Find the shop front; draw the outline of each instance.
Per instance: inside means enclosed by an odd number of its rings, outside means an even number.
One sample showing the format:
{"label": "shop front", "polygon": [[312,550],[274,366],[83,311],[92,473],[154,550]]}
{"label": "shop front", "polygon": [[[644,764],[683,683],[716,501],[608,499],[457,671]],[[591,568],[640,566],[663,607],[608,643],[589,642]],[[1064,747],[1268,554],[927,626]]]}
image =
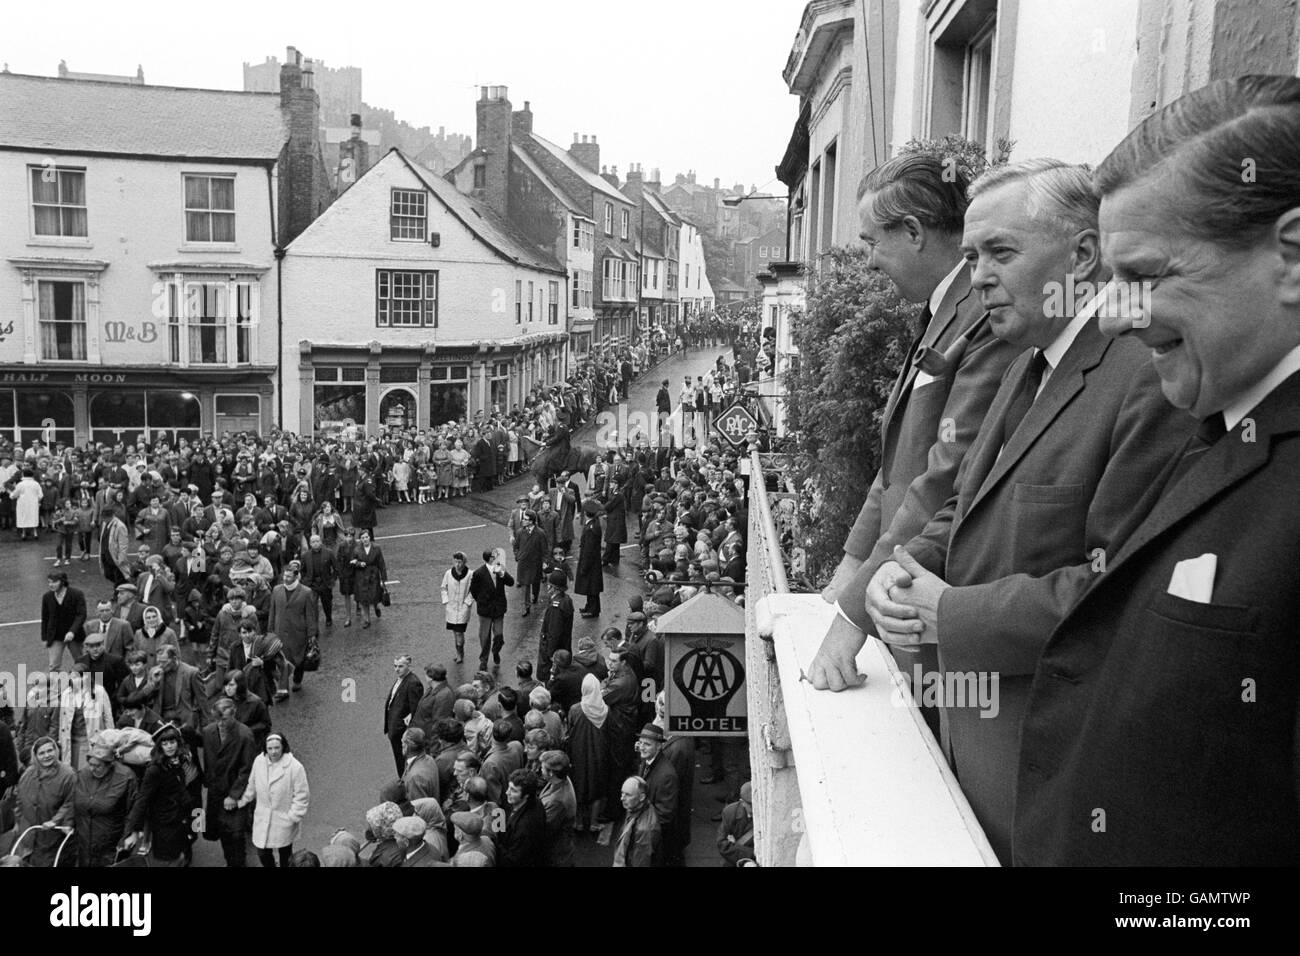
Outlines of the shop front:
{"label": "shop front", "polygon": [[193,441],[203,436],[235,431],[261,433],[269,430],[273,384],[269,370],[209,372],[205,370],[130,369],[119,371],[97,371],[0,367],[0,435],[28,447],[37,438],[48,444],[62,443],[81,445],[88,441],[108,444],[165,441],[174,446],[182,439]]}

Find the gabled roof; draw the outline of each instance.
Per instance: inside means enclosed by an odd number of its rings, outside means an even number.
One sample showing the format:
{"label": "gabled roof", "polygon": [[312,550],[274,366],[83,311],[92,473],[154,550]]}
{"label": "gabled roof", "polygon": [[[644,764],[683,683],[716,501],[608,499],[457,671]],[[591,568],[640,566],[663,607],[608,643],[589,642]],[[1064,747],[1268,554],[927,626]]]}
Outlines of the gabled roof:
{"label": "gabled roof", "polygon": [[643,191],[649,205],[663,218],[673,225],[679,225],[682,219],[680,215],[673,211],[659,195],[652,190],[647,189]]}
{"label": "gabled roof", "polygon": [[278,94],[242,92],[80,80],[0,73],[0,147],[57,152],[207,159],[277,160],[289,136]]}
{"label": "gabled roof", "polygon": [[599,175],[588,169],[574,159],[568,151],[536,134],[530,133],[531,138],[566,166],[573,173],[581,178],[594,189],[608,197],[620,200],[625,203],[630,202],[620,191]]}
{"label": "gabled roof", "polygon": [[509,222],[485,204],[461,193],[449,182],[432,174],[417,164],[395,147],[390,152],[396,154],[453,216],[500,255],[521,265],[567,275],[566,270],[553,256],[540,252]]}
{"label": "gabled roof", "polygon": [[591,218],[591,209],[584,210],[580,204],[554,181],[527,151],[518,145],[511,143],[511,155],[533,174],[570,212],[587,219]]}

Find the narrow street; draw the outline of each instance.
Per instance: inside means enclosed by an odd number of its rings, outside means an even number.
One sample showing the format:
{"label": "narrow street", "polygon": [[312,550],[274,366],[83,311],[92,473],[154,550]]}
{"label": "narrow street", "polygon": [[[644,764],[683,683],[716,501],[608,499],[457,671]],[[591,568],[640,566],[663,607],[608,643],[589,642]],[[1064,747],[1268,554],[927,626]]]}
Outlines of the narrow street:
{"label": "narrow street", "polygon": [[[322,669],[306,677],[303,691],[271,709],[274,728],[285,733],[296,756],[306,767],[313,792],[300,843],[305,848],[319,849],[339,827],[361,832],[365,810],[377,803],[379,789],[393,777],[391,752],[381,729],[383,702],[391,682],[391,659],[399,653],[411,653],[418,676],[429,662],[445,664],[452,686],[472,680],[476,667],[476,620],[470,623],[465,662],[453,664],[454,645],[444,623],[438,588],[454,551],[463,550],[475,568],[485,548],[508,547],[508,516],[517,495],[531,486],[531,475],[524,475],[488,493],[448,502],[391,506],[380,512],[376,538],[386,557],[393,604],[370,629],[344,628],[341,600],[336,597],[335,625],[322,634]],[[39,601],[53,557],[54,537],[44,535],[40,543],[3,541],[5,574],[0,579],[0,670],[17,673],[21,663],[29,672],[45,668],[45,652],[39,638]],[[600,619],[575,618],[574,641],[624,624],[630,595],[643,593],[634,541],[624,548],[630,559],[616,571],[606,571],[605,611]],[[723,349],[700,349],[670,358],[632,384],[629,409],[654,411],[659,382],[703,374]],[[499,680],[513,685],[516,662],[536,659],[542,615],[524,617],[516,591],[511,593]],[[696,788],[696,831],[689,860],[693,865],[715,865],[710,817],[720,805],[711,799],[716,788]],[[109,592],[96,561],[74,562],[69,569],[70,584],[83,590],[90,604]],[[608,866],[613,848],[596,846],[591,835],[585,834],[578,841],[578,865]],[[222,866],[219,845],[199,840],[194,865]],[[594,441],[593,425],[575,435],[575,441]]]}

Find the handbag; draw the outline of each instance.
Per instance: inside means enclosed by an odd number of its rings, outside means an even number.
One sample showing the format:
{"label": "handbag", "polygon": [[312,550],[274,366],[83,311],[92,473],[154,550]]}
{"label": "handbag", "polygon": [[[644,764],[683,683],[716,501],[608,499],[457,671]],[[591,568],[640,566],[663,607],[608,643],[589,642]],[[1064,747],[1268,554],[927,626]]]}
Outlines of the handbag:
{"label": "handbag", "polygon": [[321,653],[318,640],[314,637],[308,639],[307,649],[303,663],[303,671],[312,672],[319,670],[321,662]]}
{"label": "handbag", "polygon": [[385,585],[381,584],[380,600],[384,607],[391,607],[391,596],[388,587]]}

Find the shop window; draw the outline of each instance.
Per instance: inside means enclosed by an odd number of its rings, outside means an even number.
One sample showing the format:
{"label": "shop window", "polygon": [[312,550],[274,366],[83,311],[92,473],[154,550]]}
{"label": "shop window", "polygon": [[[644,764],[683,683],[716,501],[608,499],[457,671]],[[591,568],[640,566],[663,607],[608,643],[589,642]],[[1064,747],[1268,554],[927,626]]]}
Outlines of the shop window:
{"label": "shop window", "polygon": [[313,413],[313,428],[315,432],[334,431],[341,425],[358,425],[364,427],[366,419],[366,386],[346,384],[316,384],[313,389],[314,408]]}
{"label": "shop window", "polygon": [[69,394],[59,391],[36,391],[0,389],[0,434],[26,448],[37,438],[51,447],[60,440],[70,447],[74,440],[74,406]]}

